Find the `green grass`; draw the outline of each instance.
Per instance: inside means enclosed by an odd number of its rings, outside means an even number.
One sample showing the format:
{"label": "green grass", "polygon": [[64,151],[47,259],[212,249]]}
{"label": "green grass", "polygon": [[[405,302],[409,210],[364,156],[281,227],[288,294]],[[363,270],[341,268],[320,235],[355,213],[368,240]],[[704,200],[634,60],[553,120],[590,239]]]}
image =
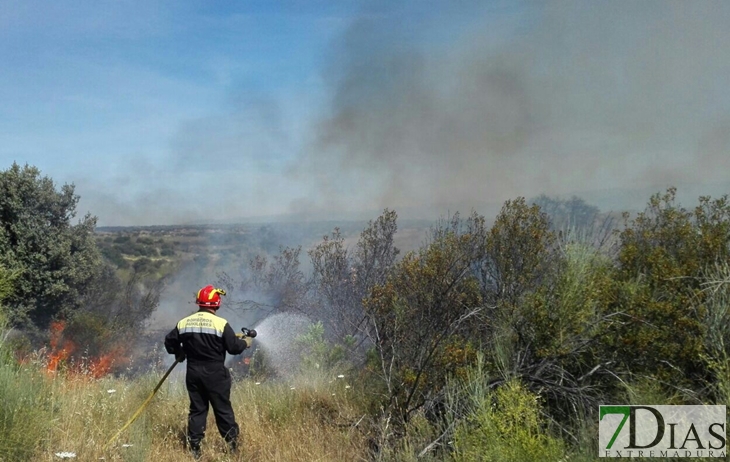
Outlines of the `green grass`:
{"label": "green grass", "polygon": [[31,456],[44,446],[48,429],[52,423],[53,410],[50,384],[46,377],[34,368],[20,366],[14,363],[11,358],[5,357],[0,359],[0,424],[0,461],[30,460]]}

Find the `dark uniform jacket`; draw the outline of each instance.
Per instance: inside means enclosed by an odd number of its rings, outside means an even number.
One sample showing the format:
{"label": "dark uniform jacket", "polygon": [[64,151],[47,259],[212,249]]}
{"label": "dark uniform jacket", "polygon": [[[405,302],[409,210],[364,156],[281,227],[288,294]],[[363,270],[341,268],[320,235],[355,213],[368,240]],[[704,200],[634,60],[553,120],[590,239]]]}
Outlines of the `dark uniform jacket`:
{"label": "dark uniform jacket", "polygon": [[241,354],[248,346],[244,340],[236,337],[235,332],[227,321],[205,309],[200,309],[199,311],[179,321],[176,326],[165,338],[165,347],[168,353],[178,356],[182,350],[190,363],[211,362],[224,362],[226,352],[233,355]]}

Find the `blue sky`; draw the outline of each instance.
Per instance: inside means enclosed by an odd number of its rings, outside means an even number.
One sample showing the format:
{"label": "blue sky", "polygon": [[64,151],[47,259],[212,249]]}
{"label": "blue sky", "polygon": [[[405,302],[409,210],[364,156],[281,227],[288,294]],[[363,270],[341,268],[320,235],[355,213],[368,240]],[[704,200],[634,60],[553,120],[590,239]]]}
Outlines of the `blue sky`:
{"label": "blue sky", "polygon": [[79,211],[98,215],[100,225],[161,224],[294,214],[300,217],[338,217],[393,207],[415,215],[484,207],[518,195],[585,193],[599,198],[601,191],[686,185],[691,191],[726,192],[728,182],[730,50],[730,9],[726,2],[604,2],[352,1],[61,1],[5,0],[0,7],[0,169],[15,162],[33,164],[59,183],[74,183],[81,200]]}

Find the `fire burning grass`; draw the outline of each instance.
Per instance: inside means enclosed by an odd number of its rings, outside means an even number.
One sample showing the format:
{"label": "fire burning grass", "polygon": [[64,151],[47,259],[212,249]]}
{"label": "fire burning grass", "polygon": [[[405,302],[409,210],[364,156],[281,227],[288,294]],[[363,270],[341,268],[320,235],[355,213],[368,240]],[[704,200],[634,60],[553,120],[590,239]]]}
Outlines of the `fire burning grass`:
{"label": "fire burning grass", "polygon": [[[82,461],[115,460],[153,460],[160,462],[191,460],[183,444],[187,420],[188,400],[181,374],[164,385],[141,416],[106,452],[102,449],[109,439],[139,407],[159,380],[160,374],[150,373],[133,380],[118,378],[108,375],[98,379],[69,370],[63,370],[45,377],[52,411],[52,420],[43,436],[42,447],[32,460],[60,460],[55,454],[75,454],[74,460]],[[234,456],[226,454],[224,443],[217,433],[212,412],[209,416],[207,437],[204,443],[204,461],[237,461],[241,460],[290,461],[313,460],[325,461],[364,460],[367,452],[366,438],[361,429],[351,425],[362,415],[342,380],[322,377],[285,383],[266,382],[256,385],[254,381],[246,379],[235,381],[232,392],[232,401],[241,430],[241,454]],[[45,364],[32,361],[22,367],[44,370]]]}
{"label": "fire burning grass", "polygon": [[93,357],[79,347],[75,341],[65,334],[66,324],[62,321],[54,321],[50,327],[50,337],[49,348],[45,354],[46,370],[49,374],[56,374],[62,369],[69,373],[79,376],[96,379],[102,378],[110,373],[123,367],[129,363],[129,355],[126,346],[120,343],[112,343],[104,352],[99,352]]}
{"label": "fire burning grass", "polygon": [[[188,399],[183,380],[184,363],[165,383],[139,418],[105,451],[105,445],[147,398],[161,377],[161,370],[149,371],[128,379],[112,373],[117,365],[126,364],[126,350],[112,348],[94,357],[84,357],[63,323],[55,323],[48,347],[18,362],[10,356],[0,362],[0,389],[5,407],[15,413],[6,418],[0,404],[0,427],[6,440],[0,443],[0,460],[58,460],[95,461],[125,460],[165,462],[191,460],[184,443],[187,423]],[[336,374],[317,371],[312,375],[286,381],[255,381],[251,379],[235,379],[231,398],[241,430],[241,453],[234,456],[226,453],[224,442],[217,433],[213,413],[209,414],[207,437],[203,444],[204,461],[299,461],[304,460],[335,461],[368,459],[367,434],[359,424],[364,413],[354,391]]]}

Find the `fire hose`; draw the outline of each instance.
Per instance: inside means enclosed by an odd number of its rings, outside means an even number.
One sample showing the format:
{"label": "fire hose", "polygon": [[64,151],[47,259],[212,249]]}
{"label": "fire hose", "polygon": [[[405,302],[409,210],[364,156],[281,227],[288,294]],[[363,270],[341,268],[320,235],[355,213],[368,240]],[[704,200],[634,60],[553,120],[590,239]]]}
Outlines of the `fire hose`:
{"label": "fire hose", "polygon": [[[175,360],[157,384],[151,393],[138,409],[119,431],[107,442],[103,448],[105,450],[136,420],[149,403],[165,381],[175,367],[180,361]],[[253,338],[257,336],[257,332],[253,329],[249,329],[242,327],[243,334],[237,334],[237,336],[244,336]]]}
{"label": "fire hose", "polygon": [[112,442],[116,440],[122,432],[128,428],[139,416],[149,403],[172,371],[179,362],[180,361],[175,360],[175,362],[171,365],[163,376],[147,399],[143,403],[140,407],[121,429],[108,441],[104,447],[104,451],[110,446]]}

